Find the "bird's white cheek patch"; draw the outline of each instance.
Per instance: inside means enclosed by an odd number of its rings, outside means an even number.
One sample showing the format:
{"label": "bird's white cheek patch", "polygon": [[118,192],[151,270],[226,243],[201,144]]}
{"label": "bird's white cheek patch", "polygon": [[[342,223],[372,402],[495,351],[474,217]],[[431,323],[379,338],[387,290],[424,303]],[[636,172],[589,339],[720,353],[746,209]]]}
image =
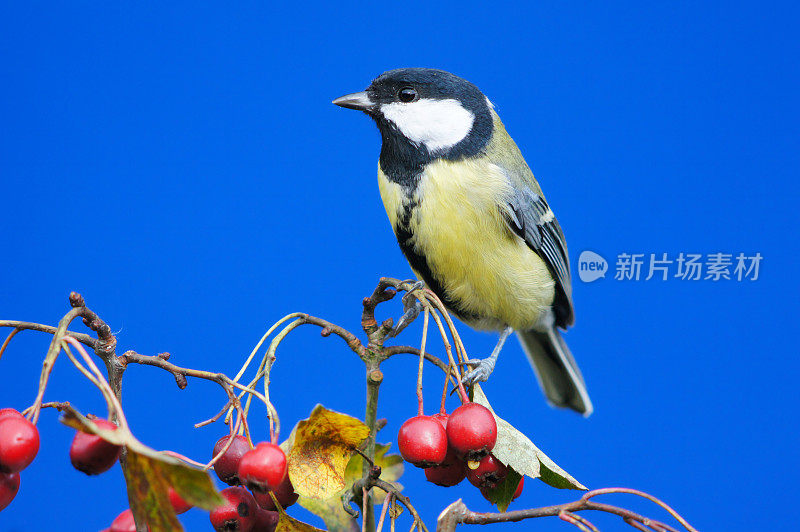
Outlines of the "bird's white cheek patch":
{"label": "bird's white cheek patch", "polygon": [[424,145],[432,152],[447,149],[457,144],[467,136],[472,128],[476,116],[470,111],[466,109],[455,99],[436,100],[430,99],[422,99],[415,102],[407,103],[394,102],[389,104],[384,104],[381,108],[383,115],[394,124],[406,138],[419,145]]}

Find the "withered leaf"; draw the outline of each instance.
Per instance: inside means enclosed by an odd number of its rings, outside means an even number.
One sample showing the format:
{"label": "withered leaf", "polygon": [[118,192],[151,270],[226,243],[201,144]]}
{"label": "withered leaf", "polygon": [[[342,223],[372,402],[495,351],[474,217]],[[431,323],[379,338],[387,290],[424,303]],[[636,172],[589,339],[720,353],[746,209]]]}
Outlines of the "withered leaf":
{"label": "withered leaf", "polygon": [[[363,458],[358,454],[354,454],[348,463],[345,472],[345,488],[328,499],[322,500],[314,498],[300,497],[299,504],[311,512],[321,517],[331,532],[347,532],[359,529],[358,522],[343,508],[342,495],[352,489],[353,482],[362,477],[362,470]],[[402,486],[395,481],[403,474],[403,461],[400,455],[387,455],[390,445],[377,443],[376,447],[374,463],[381,466],[381,479],[391,483],[397,490],[402,490]],[[371,490],[373,501],[377,504],[382,504],[387,494],[379,489]]]}
{"label": "withered leaf", "polygon": [[516,429],[512,425],[495,414],[480,386],[475,384],[473,394],[473,401],[490,409],[496,420],[498,431],[497,441],[491,453],[502,462],[521,474],[534,478],[539,478],[546,483],[556,488],[586,490],[587,488],[577,481],[534,445],[530,439]]}
{"label": "withered leaf", "polygon": [[299,422],[293,432],[293,440],[288,456],[288,473],[296,492],[301,496],[325,500],[334,496],[345,488],[345,472],[347,464],[355,449],[369,434],[369,429],[364,423],[353,417],[326,409],[321,405],[317,405],[308,419]]}

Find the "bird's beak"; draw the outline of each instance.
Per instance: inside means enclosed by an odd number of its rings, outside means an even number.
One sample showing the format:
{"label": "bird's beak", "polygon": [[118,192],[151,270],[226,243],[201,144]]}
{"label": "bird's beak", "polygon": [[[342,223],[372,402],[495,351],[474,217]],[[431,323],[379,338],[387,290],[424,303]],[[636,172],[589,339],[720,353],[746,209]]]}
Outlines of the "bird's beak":
{"label": "bird's beak", "polygon": [[353,93],[338,98],[332,101],[333,104],[345,108],[368,112],[375,107],[375,102],[371,99],[369,94],[365,91]]}

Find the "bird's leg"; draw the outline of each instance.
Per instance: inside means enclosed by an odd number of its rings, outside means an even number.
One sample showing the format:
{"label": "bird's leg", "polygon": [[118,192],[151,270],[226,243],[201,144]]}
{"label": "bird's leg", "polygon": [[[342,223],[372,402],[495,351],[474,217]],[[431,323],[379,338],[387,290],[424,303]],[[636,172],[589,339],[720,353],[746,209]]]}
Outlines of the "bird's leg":
{"label": "bird's leg", "polygon": [[386,337],[388,338],[397,336],[401,332],[417,318],[423,309],[423,304],[412,293],[424,287],[424,281],[417,281],[407,292],[402,298],[404,309],[404,314],[398,320],[396,324]]}
{"label": "bird's leg", "polygon": [[464,377],[462,382],[465,386],[469,386],[477,382],[486,382],[493,371],[500,352],[507,338],[514,330],[510,327],[506,327],[501,333],[498,341],[490,356],[484,359],[470,359],[464,364],[473,367]]}

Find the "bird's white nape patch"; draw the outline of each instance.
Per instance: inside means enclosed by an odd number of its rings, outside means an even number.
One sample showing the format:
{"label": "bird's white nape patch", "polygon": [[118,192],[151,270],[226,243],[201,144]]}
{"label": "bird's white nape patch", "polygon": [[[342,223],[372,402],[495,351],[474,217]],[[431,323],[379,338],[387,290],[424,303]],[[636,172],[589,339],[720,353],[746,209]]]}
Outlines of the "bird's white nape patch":
{"label": "bird's white nape patch", "polygon": [[393,102],[381,106],[381,111],[386,119],[392,122],[406,138],[418,145],[425,145],[429,151],[434,152],[447,149],[457,144],[467,136],[472,128],[476,116],[470,111],[462,106],[460,102],[454,99],[421,99],[410,103]]}

